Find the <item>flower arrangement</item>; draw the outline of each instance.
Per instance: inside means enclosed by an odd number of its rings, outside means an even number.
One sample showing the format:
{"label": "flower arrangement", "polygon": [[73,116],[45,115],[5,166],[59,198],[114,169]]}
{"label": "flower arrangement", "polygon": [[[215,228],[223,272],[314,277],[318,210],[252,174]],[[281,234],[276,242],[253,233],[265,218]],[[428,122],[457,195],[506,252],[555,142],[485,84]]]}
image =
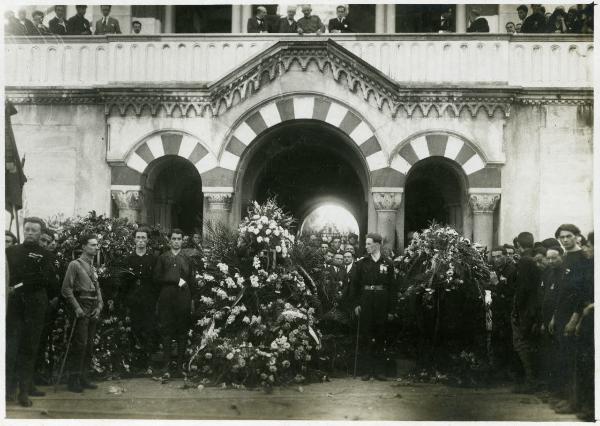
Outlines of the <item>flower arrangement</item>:
{"label": "flower arrangement", "polygon": [[225,263],[210,264],[199,278],[199,290],[196,302],[196,324],[192,333],[193,344],[189,351],[189,374],[191,379],[199,382],[203,385],[227,383],[235,387],[260,385],[265,386],[305,381],[315,355],[321,346],[321,334],[316,325],[315,310],[312,304],[313,292],[287,256],[295,241],[288,228],[293,221],[272,200],[263,205],[255,203],[239,226],[238,245],[250,263],[245,273]]}

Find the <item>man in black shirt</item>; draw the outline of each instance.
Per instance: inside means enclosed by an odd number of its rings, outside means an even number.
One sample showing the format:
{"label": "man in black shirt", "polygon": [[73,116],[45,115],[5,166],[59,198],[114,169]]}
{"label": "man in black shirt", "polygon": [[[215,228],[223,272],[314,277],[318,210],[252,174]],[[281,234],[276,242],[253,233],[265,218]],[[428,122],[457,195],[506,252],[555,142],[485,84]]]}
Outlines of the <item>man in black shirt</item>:
{"label": "man in black shirt", "polygon": [[10,274],[9,279],[7,312],[6,317],[6,401],[14,400],[18,382],[19,390],[18,403],[26,407],[33,405],[28,396],[42,396],[45,394],[34,389],[32,382],[38,348],[48,302],[47,289],[57,285],[56,274],[50,253],[38,245],[42,231],[45,227],[45,223],[39,218],[26,218],[24,222],[24,243],[6,248],[6,254],[7,266]]}
{"label": "man in black shirt", "polygon": [[513,337],[513,346],[519,357],[525,373],[525,383],[514,390],[518,393],[532,393],[536,391],[536,386],[534,382],[534,357],[536,334],[539,323],[539,304],[538,300],[541,277],[540,271],[533,259],[533,251],[534,239],[532,234],[528,232],[521,232],[517,238],[517,247],[521,255],[516,267],[515,293],[511,318]]}
{"label": "man in black shirt", "polygon": [[153,280],[153,273],[157,258],[147,250],[150,231],[144,227],[139,227],[135,232],[135,251],[127,258],[126,265],[132,275],[127,289],[126,300],[130,315],[132,330],[141,350],[137,367],[146,370],[149,365],[149,358],[154,350],[156,323],[155,315],[158,292]]}
{"label": "man in black shirt", "polygon": [[532,4],[532,14],[525,19],[521,28],[521,33],[546,33],[546,19],[541,9],[541,4]]}
{"label": "man in black shirt", "polygon": [[65,18],[66,14],[66,7],[63,5],[56,5],[54,9],[56,15],[53,19],[49,21],[49,28],[50,32],[56,35],[67,35],[67,23]]}
{"label": "man in black shirt", "polygon": [[67,31],[68,35],[91,35],[91,24],[85,17],[87,6],[83,5],[76,5],[76,15],[68,19],[67,24]]}
{"label": "man in black shirt", "polygon": [[553,317],[549,325],[549,331],[556,335],[559,344],[557,364],[558,396],[559,400],[555,407],[557,413],[566,414],[575,412],[575,395],[574,391],[576,343],[574,337],[576,327],[582,313],[584,296],[588,280],[590,276],[589,271],[590,265],[589,260],[577,242],[577,236],[581,234],[579,229],[575,225],[569,224],[563,224],[557,229],[555,236],[561,243],[565,250],[565,254],[563,258],[564,270],[564,277],[560,286],[555,309]]}
{"label": "man in black shirt", "polygon": [[187,334],[191,325],[191,317],[192,303],[191,294],[194,284],[194,272],[191,260],[182,253],[183,232],[179,229],[173,229],[169,235],[171,248],[168,252],[164,253],[158,258],[154,271],[154,281],[160,289],[160,293],[157,305],[159,328],[162,339],[165,373],[167,373],[171,362],[171,343],[174,337],[177,342],[177,363],[176,376],[181,376],[185,357]]}
{"label": "man in black shirt", "polygon": [[328,29],[330,33],[349,33],[353,32],[352,27],[347,17],[346,7],[342,5],[336,7],[337,18],[330,19],[328,25]]}
{"label": "man in black shirt", "polygon": [[397,292],[394,277],[394,266],[391,259],[385,258],[381,252],[382,236],[375,233],[368,233],[366,239],[366,246],[367,256],[356,263],[356,273],[353,278],[351,298],[355,313],[360,322],[360,332],[364,356],[362,366],[363,380],[368,380],[373,377],[379,380],[385,380],[385,347],[384,342],[386,321],[391,320],[397,296]]}

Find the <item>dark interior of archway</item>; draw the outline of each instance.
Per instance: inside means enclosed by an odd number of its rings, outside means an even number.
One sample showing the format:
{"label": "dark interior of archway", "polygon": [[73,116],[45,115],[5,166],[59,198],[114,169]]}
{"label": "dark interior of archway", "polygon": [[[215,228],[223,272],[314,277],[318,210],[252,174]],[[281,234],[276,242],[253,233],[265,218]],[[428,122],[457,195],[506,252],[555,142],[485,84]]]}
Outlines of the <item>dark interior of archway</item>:
{"label": "dark interior of archway", "polygon": [[273,130],[265,136],[252,156],[247,168],[255,178],[245,176],[249,181],[251,198],[261,202],[269,198],[275,197],[281,206],[299,220],[315,200],[325,197],[333,197],[344,200],[352,209],[361,230],[366,228],[366,207],[363,186],[358,174],[362,167],[358,154],[354,152],[336,131],[327,126],[308,122],[296,122]]}
{"label": "dark interior of archway", "polygon": [[187,235],[202,229],[203,196],[201,179],[197,170],[188,160],[175,156],[165,157],[162,163],[156,166],[160,168],[156,175],[152,199],[152,217],[155,225],[161,225],[162,229],[181,228]]}
{"label": "dark interior of archway", "polygon": [[462,231],[462,202],[461,191],[462,185],[456,170],[442,157],[431,157],[416,164],[408,175],[405,187],[405,238],[412,231],[419,231],[429,226],[433,220],[438,223],[455,227],[458,231]]}

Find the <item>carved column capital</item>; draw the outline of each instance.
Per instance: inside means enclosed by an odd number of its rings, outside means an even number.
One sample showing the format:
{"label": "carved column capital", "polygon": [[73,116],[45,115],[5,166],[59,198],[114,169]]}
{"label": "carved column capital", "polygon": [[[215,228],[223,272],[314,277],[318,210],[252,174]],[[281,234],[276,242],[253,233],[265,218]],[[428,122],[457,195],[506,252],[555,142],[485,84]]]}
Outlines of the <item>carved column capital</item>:
{"label": "carved column capital", "polygon": [[500,199],[500,194],[494,193],[473,193],[469,195],[469,203],[472,209],[474,214],[492,214],[494,211]]}
{"label": "carved column capital", "polygon": [[402,192],[394,192],[373,191],[372,193],[374,205],[376,211],[394,211],[398,210],[401,204],[402,198]]}
{"label": "carved column capital", "polygon": [[111,197],[116,203],[119,210],[141,210],[143,206],[143,192],[140,190],[111,190]]}
{"label": "carved column capital", "polygon": [[232,192],[210,192],[204,194],[207,202],[207,207],[208,211],[225,211],[229,212],[231,209],[233,194]]}

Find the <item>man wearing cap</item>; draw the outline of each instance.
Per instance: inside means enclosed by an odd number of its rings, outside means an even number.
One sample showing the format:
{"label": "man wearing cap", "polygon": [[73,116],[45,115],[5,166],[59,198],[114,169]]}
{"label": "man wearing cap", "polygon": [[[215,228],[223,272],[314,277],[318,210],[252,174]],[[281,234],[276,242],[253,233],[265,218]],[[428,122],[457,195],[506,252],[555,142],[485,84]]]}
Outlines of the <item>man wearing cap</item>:
{"label": "man wearing cap", "polygon": [[362,351],[364,355],[361,364],[363,374],[362,379],[367,380],[374,378],[381,380],[386,380],[385,373],[384,342],[386,321],[393,319],[392,310],[395,305],[397,294],[394,276],[394,267],[391,259],[385,258],[381,252],[382,238],[380,234],[370,232],[366,237],[366,246],[367,256],[356,263],[356,272],[352,279],[352,288],[350,297],[355,313],[359,319]]}
{"label": "man wearing cap", "polygon": [[24,234],[24,243],[6,248],[7,268],[9,272],[8,283],[6,322],[6,401],[11,401],[15,398],[18,384],[19,390],[18,401],[20,405],[27,407],[33,405],[28,396],[43,396],[44,393],[36,390],[32,383],[38,347],[44,323],[45,315],[48,304],[48,289],[56,285],[56,274],[50,253],[39,245],[39,241],[46,224],[39,218],[31,217],[24,220],[23,230]]}

